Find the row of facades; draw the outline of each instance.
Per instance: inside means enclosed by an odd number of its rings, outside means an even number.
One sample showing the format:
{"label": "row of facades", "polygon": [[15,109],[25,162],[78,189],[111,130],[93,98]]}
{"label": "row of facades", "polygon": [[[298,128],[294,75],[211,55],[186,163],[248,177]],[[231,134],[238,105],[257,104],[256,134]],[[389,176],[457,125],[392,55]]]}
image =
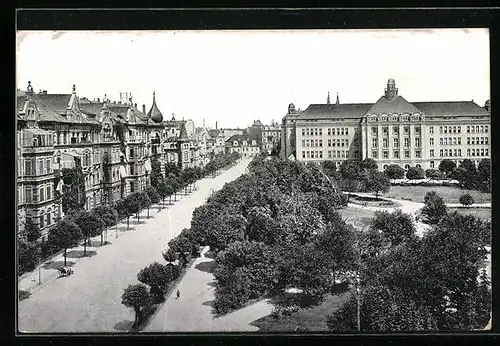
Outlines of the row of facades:
{"label": "row of facades", "polygon": [[416,166],[424,169],[437,168],[442,160],[448,159],[460,164],[463,159],[470,159],[477,163],[484,158],[491,158],[490,139],[491,108],[489,99],[482,108],[473,101],[426,102],[409,102],[399,95],[394,80],[389,79],[383,96],[376,103],[341,104],[338,96],[335,104],[331,103],[328,95],[326,104],[312,104],[304,111],[296,110],[293,104],[289,105],[288,112],[282,120],[281,157],[304,161],[335,161],[338,167],[346,159],[358,159],[373,158],[377,163],[381,171],[391,164],[397,164],[405,169]]}
{"label": "row of facades", "polygon": [[165,120],[157,105],[154,93],[151,108],[147,114],[144,104],[141,111],[128,94],[118,102],[105,98],[92,100],[77,95],[75,86],[70,94],[49,94],[45,91],[35,92],[29,82],[26,91],[17,90],[17,184],[18,230],[23,229],[27,217],[40,227],[44,238],[51,227],[63,217],[61,199],[63,182],[62,169],[81,165],[85,178],[86,210],[115,201],[135,191],[141,191],[148,185],[152,159],[158,159],[163,175],[165,163],[173,162],[185,167],[204,166],[213,154],[237,151],[244,157],[254,156],[262,149],[270,149],[279,142],[280,129],[273,126],[273,135],[262,137],[262,131],[256,134],[252,131],[266,126],[253,126],[247,129],[211,129],[195,126],[192,120],[176,120],[174,116],[169,120]]}

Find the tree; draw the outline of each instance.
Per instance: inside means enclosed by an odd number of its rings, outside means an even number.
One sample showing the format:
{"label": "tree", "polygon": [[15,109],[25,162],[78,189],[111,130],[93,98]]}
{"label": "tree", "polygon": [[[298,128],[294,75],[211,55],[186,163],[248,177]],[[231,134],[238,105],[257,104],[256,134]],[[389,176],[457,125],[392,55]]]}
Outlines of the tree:
{"label": "tree", "polygon": [[167,179],[161,179],[158,184],[157,186],[157,190],[158,194],[162,201],[162,204],[164,204],[164,200],[167,195],[168,197],[169,187],[169,186],[167,182]]}
{"label": "tree", "polygon": [[64,264],[66,267],[67,261],[67,249],[78,245],[78,243],[82,237],[82,233],[80,229],[77,224],[72,221],[66,220],[62,220],[55,225],[50,231],[48,237],[48,241],[52,244],[59,248],[64,249]]}
{"label": "tree", "polygon": [[173,279],[169,276],[170,272],[167,271],[165,266],[157,262],[155,262],[142,269],[137,275],[138,281],[150,286],[150,292],[154,298],[158,301],[163,297],[163,292],[167,287],[168,283]]}
{"label": "tree", "polygon": [[371,170],[368,175],[368,178],[365,182],[365,191],[370,192],[375,192],[377,199],[380,192],[385,193],[389,191],[390,187],[390,180],[384,172],[380,172],[376,170]]}
{"label": "tree", "polygon": [[86,202],[85,187],[85,178],[82,169],[81,165],[77,165],[76,167],[68,169],[69,168],[62,168],[62,178],[64,183],[63,187],[62,202],[62,208],[63,212],[67,214],[72,212],[76,210],[83,210]]}
{"label": "tree", "polygon": [[389,178],[390,179],[399,179],[404,178],[405,174],[405,170],[400,166],[396,164],[392,164],[387,167],[384,172]]}
{"label": "tree", "polygon": [[[147,208],[148,213],[147,218],[151,217],[150,216],[149,213],[149,209],[152,203],[148,193],[146,192],[148,191],[142,191],[141,193],[140,191],[138,197],[140,201],[140,210]],[[137,215],[139,221],[139,212]]]}
{"label": "tree", "polygon": [[439,170],[445,174],[447,176],[448,176],[453,172],[456,167],[456,163],[454,161],[447,159],[443,159],[439,165]]}
{"label": "tree", "polygon": [[133,285],[129,285],[124,291],[122,295],[122,304],[126,306],[134,309],[135,315],[134,326],[136,326],[142,321],[143,317],[143,309],[150,306],[152,301],[149,293],[146,286],[143,284],[137,284]]}
{"label": "tree", "polygon": [[35,268],[39,260],[40,254],[40,248],[38,244],[31,242],[27,241],[24,239],[17,239],[18,269],[18,276],[26,272],[31,271]]}
{"label": "tree", "polygon": [[423,169],[419,167],[410,167],[407,172],[406,175],[407,179],[413,180],[414,179],[421,179],[425,178],[425,173]]}
{"label": "tree", "polygon": [[[115,209],[110,206],[106,205],[97,205],[92,211],[92,213],[100,219],[102,220],[103,224],[103,228],[107,228],[112,226],[116,224],[117,222],[118,217],[118,213]],[[103,242],[103,232],[101,232],[101,246]]]}
{"label": "tree", "polygon": [[426,216],[429,223],[432,224],[437,224],[441,219],[441,218],[447,214],[447,210],[446,206],[442,197],[438,196],[435,191],[430,191],[425,195],[424,200],[424,206],[422,209],[422,214]]}
{"label": "tree", "polygon": [[402,213],[399,209],[396,212],[390,213],[386,211],[376,211],[374,217],[371,222],[371,227],[382,232],[384,236],[388,238],[392,245],[398,245],[402,242],[413,240],[415,236],[415,227],[411,218],[410,215]]}
{"label": "tree", "polygon": [[37,240],[41,237],[41,232],[37,224],[34,223],[31,218],[26,218],[26,222],[25,223],[24,228],[20,233],[21,237],[25,238],[28,242],[33,242]]}
{"label": "tree", "polygon": [[476,328],[481,328],[487,324],[491,318],[492,308],[491,285],[488,275],[485,269],[483,269],[480,274],[478,291],[476,308],[477,314],[477,321]]}
{"label": "tree", "polygon": [[178,256],[175,250],[169,247],[166,251],[162,253],[163,256],[165,260],[171,264],[176,261]]}
{"label": "tree", "polygon": [[159,182],[163,177],[161,173],[161,164],[157,158],[153,158],[151,162],[151,174],[150,178],[151,180],[151,184],[150,186],[155,188],[157,187]]}
{"label": "tree", "polygon": [[461,196],[460,195],[459,201],[462,205],[467,206],[473,205],[474,201],[473,197],[469,194],[465,194]]}
{"label": "tree", "polygon": [[83,256],[86,257],[86,252],[87,240],[90,244],[90,238],[99,235],[101,235],[102,240],[103,221],[94,214],[85,211],[81,211],[72,215],[72,219],[80,229],[82,235],[84,239],[84,252]]}
{"label": "tree", "polygon": [[138,221],[139,221],[139,217],[138,213],[140,212],[142,204],[141,203],[141,196],[139,192],[134,192],[127,196],[124,201],[125,201],[125,207],[127,211],[127,228],[129,228],[129,218],[131,214],[136,214],[137,216]]}
{"label": "tree", "polygon": [[478,170],[479,179],[480,185],[483,191],[490,191],[491,187],[491,160],[489,159],[482,159],[479,163],[477,170]]}
{"label": "tree", "polygon": [[366,171],[377,170],[378,170],[378,166],[375,160],[371,158],[367,158],[362,161],[361,162],[361,168]]}
{"label": "tree", "polygon": [[474,162],[469,159],[464,159],[459,167],[463,169],[461,174],[458,179],[463,186],[468,189],[472,188],[476,188],[478,186],[479,176],[478,171]]}
{"label": "tree", "polygon": [[437,169],[430,168],[425,171],[425,175],[427,178],[436,179],[441,179],[443,176],[443,172]]}
{"label": "tree", "polygon": [[360,182],[363,176],[362,173],[363,173],[361,164],[359,161],[351,160],[346,160],[341,164],[340,168],[340,172],[342,179],[342,186],[344,190],[349,192],[348,197],[348,202],[350,197],[350,193],[358,191],[360,187]]}

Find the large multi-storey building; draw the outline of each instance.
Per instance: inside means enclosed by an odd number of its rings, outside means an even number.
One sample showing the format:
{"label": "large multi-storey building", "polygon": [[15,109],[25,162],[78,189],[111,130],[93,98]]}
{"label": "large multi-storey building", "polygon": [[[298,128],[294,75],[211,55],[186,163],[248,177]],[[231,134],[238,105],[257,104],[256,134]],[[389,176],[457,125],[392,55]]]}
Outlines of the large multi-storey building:
{"label": "large multi-storey building", "polygon": [[409,102],[399,95],[394,80],[389,78],[384,95],[374,104],[363,103],[349,104],[340,104],[338,94],[336,104],[330,104],[328,95],[327,104],[311,104],[304,112],[296,111],[294,105],[290,103],[287,115],[283,118],[282,129],[281,156],[304,161],[314,161],[331,160],[339,165],[343,160],[373,158],[378,164],[381,171],[391,164],[397,164],[406,169],[415,166],[423,168],[437,168],[443,159],[450,159],[460,164],[463,159],[470,159],[478,163],[481,159],[490,157],[490,123],[491,117],[490,100],[482,107],[471,101],[427,102]]}
{"label": "large multi-storey building", "polygon": [[275,148],[277,148],[281,140],[281,128],[279,124],[272,121],[271,125],[263,125],[262,128],[262,141],[263,149],[270,151]]}
{"label": "large multi-storey building", "polygon": [[173,161],[169,149],[172,143],[175,149],[174,162],[184,167],[190,167],[204,164],[199,155],[199,146],[194,135],[194,123],[190,121],[163,121],[163,116],[157,105],[154,93],[150,111],[146,114],[145,105],[139,110],[128,93],[117,102],[112,102],[106,98],[92,101],[86,98],[77,96],[75,86],[70,94],[48,94],[46,90],[35,93],[29,81],[27,91],[17,90],[17,126],[18,184],[17,188],[18,212],[18,231],[23,229],[26,218],[29,218],[40,227],[44,239],[50,227],[63,217],[62,202],[63,184],[63,170],[80,166],[84,175],[85,187],[85,209],[89,210],[97,205],[109,203],[124,197],[131,192],[144,190],[150,183],[152,160],[159,160],[163,174],[165,163]]}
{"label": "large multi-storey building", "polygon": [[262,144],[260,140],[250,135],[234,135],[226,141],[226,153],[236,152],[240,153],[242,157],[253,157],[257,155],[261,150],[261,146]]}

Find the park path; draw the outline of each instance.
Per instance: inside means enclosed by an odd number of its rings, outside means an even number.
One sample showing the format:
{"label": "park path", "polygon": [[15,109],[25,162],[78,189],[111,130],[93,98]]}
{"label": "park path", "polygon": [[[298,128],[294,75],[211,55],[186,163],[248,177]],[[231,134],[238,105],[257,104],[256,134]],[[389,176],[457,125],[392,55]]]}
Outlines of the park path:
{"label": "park path", "polygon": [[217,318],[212,315],[212,303],[214,299],[215,284],[214,277],[211,271],[215,266],[215,260],[205,257],[207,246],[202,253],[201,257],[197,258],[193,264],[188,270],[182,280],[173,291],[179,290],[181,294],[180,300],[176,298],[175,294],[171,294],[152,318],[144,332],[234,332],[259,331],[256,327],[249,324],[254,321],[271,313],[274,306],[267,300],[261,300],[251,305]]}
{"label": "park path", "polygon": [[220,189],[225,183],[233,180],[243,174],[250,160],[241,161],[215,178],[202,179],[197,183],[198,189],[176,203],[157,213],[151,218],[136,225],[134,230],[126,231],[117,238],[108,231],[108,238],[113,244],[97,248],[97,255],[78,259],[68,258],[72,262],[77,262],[74,274],[68,277],[54,279],[33,292],[29,298],[18,302],[18,330],[24,332],[62,333],[81,332],[126,332],[134,319],[133,311],[121,304],[121,296],[126,285],[137,283],[136,276],[139,270],[155,261],[163,263],[162,253],[168,241],[179,234],[183,228],[189,228],[193,210],[204,203],[211,192]]}

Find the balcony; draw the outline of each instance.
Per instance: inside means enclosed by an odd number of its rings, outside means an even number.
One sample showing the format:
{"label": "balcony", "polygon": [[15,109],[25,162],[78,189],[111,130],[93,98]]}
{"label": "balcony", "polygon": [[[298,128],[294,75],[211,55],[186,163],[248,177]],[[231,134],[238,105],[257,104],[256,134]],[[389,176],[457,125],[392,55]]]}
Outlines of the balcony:
{"label": "balcony", "polygon": [[140,136],[136,136],[138,135],[134,136],[128,136],[127,142],[130,143],[141,143],[143,140],[144,139]]}

